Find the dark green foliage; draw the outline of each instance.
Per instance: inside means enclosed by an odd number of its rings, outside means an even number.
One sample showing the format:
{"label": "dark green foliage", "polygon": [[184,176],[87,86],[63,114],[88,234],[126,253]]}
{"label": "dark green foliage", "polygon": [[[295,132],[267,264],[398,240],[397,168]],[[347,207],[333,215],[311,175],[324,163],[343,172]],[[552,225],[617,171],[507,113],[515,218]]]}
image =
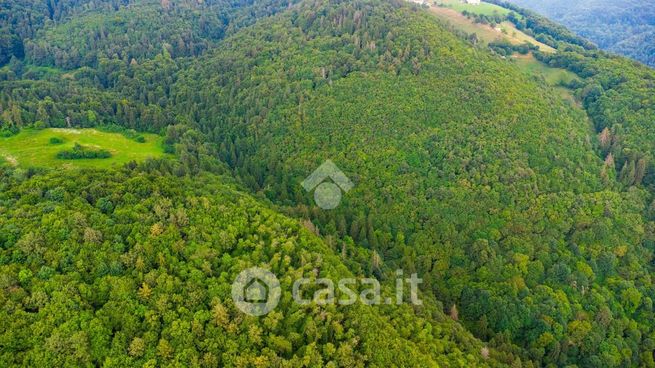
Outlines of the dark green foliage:
{"label": "dark green foliage", "polygon": [[95,2],[84,0],[66,0],[56,2],[14,0],[3,3],[0,7],[0,56],[0,66],[6,64],[12,55],[39,65],[52,65],[68,69],[86,65],[96,65],[102,58],[117,59],[125,63],[138,62],[156,55],[164,50],[174,57],[198,55],[230,32],[252,23],[255,19],[273,14],[291,4],[295,0],[269,0],[261,1],[243,0],[231,1],[223,0],[189,1],[149,0],[136,1],[118,0]]}
{"label": "dark green foliage", "polygon": [[0,129],[0,137],[9,137],[16,134],[20,131],[18,127],[12,126],[8,127],[4,126],[1,128]]}
{"label": "dark green foliage", "polygon": [[515,45],[507,41],[503,40],[504,41],[496,41],[489,43],[489,47],[493,50],[500,55],[506,56],[510,56],[516,53],[523,55],[526,55],[531,52],[539,50],[538,46],[536,46],[526,42],[526,43],[519,45]]}
{"label": "dark green foliage", "polygon": [[57,145],[65,143],[63,142],[65,141],[61,138],[57,137],[51,137],[49,140],[49,144],[53,145]]}
{"label": "dark green foliage", "polygon": [[58,152],[56,156],[57,159],[67,160],[86,159],[104,159],[109,158],[112,156],[110,152],[102,149],[98,150],[90,149],[79,144],[80,143],[75,143],[74,147],[70,150],[66,150]]}
{"label": "dark green foliage", "polygon": [[71,16],[80,14],[86,9],[94,9],[98,11],[107,11],[114,10],[119,6],[128,4],[126,0],[117,0],[97,2],[86,0],[36,1],[26,0],[12,0],[0,2],[0,66],[4,65],[13,57],[20,59],[24,58],[24,42],[33,37],[46,25],[61,21]]}
{"label": "dark green foliage", "polygon": [[490,15],[482,14],[472,13],[466,10],[461,13],[469,18],[473,18],[476,23],[488,24],[494,26],[506,20],[508,20],[508,16],[497,14]]}
{"label": "dark green foliage", "polygon": [[6,64],[10,61],[12,57],[19,58],[24,58],[24,51],[22,42],[18,36],[10,33],[4,29],[0,29],[0,66]]}

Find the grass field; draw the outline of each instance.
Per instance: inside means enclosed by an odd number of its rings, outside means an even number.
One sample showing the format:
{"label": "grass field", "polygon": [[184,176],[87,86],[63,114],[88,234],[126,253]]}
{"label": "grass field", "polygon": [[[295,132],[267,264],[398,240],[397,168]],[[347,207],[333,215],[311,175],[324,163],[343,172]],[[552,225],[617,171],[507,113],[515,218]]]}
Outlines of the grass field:
{"label": "grass field", "polygon": [[532,74],[542,75],[548,84],[555,86],[559,85],[561,83],[568,83],[576,79],[579,79],[575,74],[567,70],[559,68],[552,68],[538,61],[530,54],[528,55],[523,55],[513,58],[518,66],[522,69]]}
{"label": "grass field", "polygon": [[[141,134],[145,139],[144,144],[130,139],[119,133],[107,133],[92,129],[59,129],[53,128],[41,130],[26,129],[15,135],[8,138],[0,138],[0,158],[11,165],[21,167],[68,168],[99,167],[109,167],[126,163],[132,161],[141,161],[147,158],[164,156],[162,144],[162,137],[152,134]],[[113,157],[105,159],[87,159],[69,160],[57,159],[56,156],[59,152],[72,149],[76,142],[93,150],[102,149],[110,151]],[[60,144],[50,144],[50,138],[58,138],[64,141]]]}
{"label": "grass field", "polygon": [[575,99],[570,89],[561,86],[561,83],[568,83],[574,80],[579,79],[577,75],[565,69],[550,67],[534,58],[532,54],[526,55],[516,55],[512,58],[518,67],[523,70],[532,75],[538,75],[543,77],[547,83],[555,88],[564,99],[568,100],[577,106],[579,106],[579,102]]}
{"label": "grass field", "polygon": [[504,8],[493,4],[481,2],[479,5],[475,5],[467,4],[460,0],[435,0],[436,4],[447,7],[451,8],[459,12],[467,11],[474,14],[487,15],[491,16],[496,14],[504,16],[510,13],[510,10]]}
{"label": "grass field", "polygon": [[[466,4],[460,0],[436,0],[430,8],[431,12],[441,19],[449,23],[455,28],[469,34],[475,33],[483,44],[488,44],[494,41],[505,40],[516,46],[527,42],[537,46],[542,52],[555,53],[555,49],[538,41],[529,35],[519,30],[510,21],[504,21],[495,28],[485,24],[477,23],[463,15],[462,11],[466,10],[471,13],[489,15],[497,14],[502,15],[508,14],[510,10],[484,2],[479,5],[472,5]],[[542,76],[548,84],[554,87],[562,97],[577,105],[576,101],[570,90],[559,85],[563,82],[567,83],[578,78],[575,74],[563,69],[550,67],[536,60],[532,54],[524,55],[515,54],[512,58],[518,67],[532,75]]]}
{"label": "grass field", "polygon": [[[503,22],[499,25],[500,31],[486,24],[476,23],[462,14],[461,11],[454,7],[431,6],[430,11],[456,28],[469,34],[475,33],[480,41],[486,44],[495,41],[506,40],[515,45],[519,45],[527,42],[539,47],[541,51],[550,53],[555,52],[555,49],[538,41],[532,37],[517,29],[511,22],[507,21]],[[469,5],[461,3],[458,1],[452,0],[462,6],[479,8],[485,5],[493,6],[507,11],[509,10],[491,4]]]}

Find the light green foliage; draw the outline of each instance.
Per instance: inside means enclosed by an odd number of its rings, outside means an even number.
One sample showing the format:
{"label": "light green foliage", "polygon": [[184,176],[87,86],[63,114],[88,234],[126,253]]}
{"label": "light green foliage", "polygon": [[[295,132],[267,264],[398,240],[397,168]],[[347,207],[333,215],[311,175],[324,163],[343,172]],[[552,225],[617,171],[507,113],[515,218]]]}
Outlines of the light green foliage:
{"label": "light green foliage", "polygon": [[[163,174],[160,168],[151,172],[140,170],[77,171],[74,178],[56,173],[17,182],[11,171],[0,171],[0,184],[13,184],[10,190],[0,192],[0,286],[4,291],[0,297],[0,365],[52,367],[71,366],[175,366],[180,362],[194,362],[203,367],[277,366],[304,367],[309,362],[318,366],[355,367],[438,367],[503,366],[491,358],[485,360],[478,354],[483,345],[448,319],[428,299],[423,307],[397,306],[301,306],[291,300],[292,282],[299,277],[353,277],[339,258],[325,243],[294,220],[278,214],[224,182],[224,178],[207,174],[183,179]],[[248,317],[235,308],[231,295],[231,283],[240,271],[249,266],[267,267],[279,277],[284,292],[279,307],[263,318]],[[40,198],[33,195],[36,191],[46,194]],[[114,208],[105,207],[110,200]]]}

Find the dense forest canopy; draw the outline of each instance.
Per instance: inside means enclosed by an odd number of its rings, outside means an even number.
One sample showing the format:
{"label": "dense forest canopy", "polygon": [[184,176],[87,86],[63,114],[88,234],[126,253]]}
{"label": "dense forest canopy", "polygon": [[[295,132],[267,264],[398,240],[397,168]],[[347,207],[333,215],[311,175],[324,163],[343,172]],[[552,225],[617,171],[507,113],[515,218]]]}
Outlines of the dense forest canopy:
{"label": "dense forest canopy", "polygon": [[[237,191],[229,178],[205,174],[189,178],[170,176],[166,162],[153,163],[118,171],[78,171],[75,179],[57,174],[35,176],[21,170],[1,170],[0,183],[4,189],[0,195],[0,244],[2,303],[0,338],[2,345],[0,364],[48,367],[75,366],[125,367],[130,366],[319,366],[348,367],[381,366],[498,366],[493,357],[483,358],[479,353],[483,346],[427,301],[421,311],[414,311],[407,305],[378,307],[357,305],[342,307],[300,306],[292,302],[289,283],[300,275],[335,278],[352,276],[339,255],[297,221],[281,216],[247,195]],[[234,308],[230,295],[230,283],[243,267],[264,262],[276,273],[287,290],[279,307],[265,318],[247,317]]]}
{"label": "dense forest canopy", "polygon": [[[513,6],[506,16],[517,28],[556,49],[554,53],[531,52],[542,64],[571,71],[580,78],[560,87],[578,99],[572,104],[542,78],[524,73],[510,58],[443,24],[419,6],[399,1],[370,0],[236,1],[10,2],[1,6],[4,66],[0,70],[0,134],[9,136],[26,129],[114,126],[163,134],[165,149],[177,158],[133,163],[122,169],[66,171],[4,166],[0,182],[0,275],[4,292],[0,348],[2,365],[166,366],[184,362],[199,366],[505,366],[655,367],[655,284],[652,279],[655,244],[655,125],[655,71],[640,64],[602,52],[584,39],[534,13]],[[241,268],[262,263],[290,282],[292,275],[373,275],[388,284],[396,268],[420,274],[427,306],[299,308],[287,297],[273,315],[251,319],[239,315],[229,297],[229,284]],[[327,158],[335,162],[356,184],[336,210],[323,211],[299,183]]]}
{"label": "dense forest canopy", "polygon": [[10,62],[11,57],[24,58],[35,65],[54,66],[65,69],[75,68],[86,65],[96,65],[100,58],[118,58],[128,62],[151,58],[165,49],[174,56],[187,56],[198,55],[226,35],[241,27],[251,24],[256,18],[273,14],[291,4],[293,0],[282,1],[272,0],[259,1],[247,0],[228,1],[224,0],[191,1],[147,0],[143,1],[115,0],[98,2],[85,0],[33,1],[12,0],[0,5],[0,65]]}

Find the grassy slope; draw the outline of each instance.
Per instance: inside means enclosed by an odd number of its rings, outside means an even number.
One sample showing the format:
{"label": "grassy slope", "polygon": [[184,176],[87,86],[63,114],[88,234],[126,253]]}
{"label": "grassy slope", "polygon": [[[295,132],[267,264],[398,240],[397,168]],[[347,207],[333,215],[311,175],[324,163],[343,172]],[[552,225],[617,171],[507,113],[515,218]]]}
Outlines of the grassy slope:
{"label": "grassy slope", "polygon": [[[489,25],[477,23],[460,13],[465,10],[471,13],[487,15],[491,15],[495,12],[502,15],[510,12],[506,9],[492,4],[483,3],[478,6],[464,4],[457,0],[449,0],[438,3],[446,6],[431,6],[430,11],[441,19],[447,22],[457,29],[470,34],[475,33],[484,44],[496,41],[505,40],[516,45],[528,42],[539,47],[541,51],[548,53],[557,52],[554,48],[538,41],[531,36],[519,30],[510,22],[503,22],[498,26],[505,32],[500,32]],[[550,67],[538,61],[531,55],[524,56],[516,54],[514,59],[519,67],[530,74],[543,77],[549,85],[554,86],[563,98],[577,104],[575,99],[570,90],[559,85],[568,82],[574,79],[578,79],[576,75],[564,69]]]}
{"label": "grassy slope", "polygon": [[531,73],[544,76],[546,81],[551,85],[555,85],[561,82],[569,82],[579,78],[573,73],[564,69],[548,67],[548,66],[537,61],[532,55],[522,57],[515,57],[516,64],[523,69]]}
{"label": "grassy slope", "polygon": [[[126,163],[132,161],[142,161],[151,157],[159,157],[163,155],[162,138],[153,134],[142,134],[146,138],[146,143],[139,143],[118,133],[107,133],[92,129],[47,129],[43,130],[23,130],[17,135],[6,138],[0,138],[0,155],[12,165],[24,167],[31,166],[53,168],[72,168],[95,167],[105,168]],[[106,149],[112,153],[112,157],[108,159],[61,160],[56,158],[56,154],[61,151],[71,149],[77,143],[94,149]],[[50,144],[49,140],[54,137],[64,139],[64,144]]]}
{"label": "grassy slope", "polygon": [[509,10],[494,4],[486,3],[482,2],[481,4],[477,5],[467,4],[459,0],[437,0],[436,3],[440,5],[446,6],[456,10],[460,12],[467,11],[473,13],[484,15],[506,15],[510,13]]}
{"label": "grassy slope", "polygon": [[572,90],[561,85],[563,84],[567,84],[574,80],[579,80],[579,77],[566,69],[551,67],[537,60],[531,53],[527,55],[516,55],[513,59],[518,67],[529,74],[543,77],[546,82],[547,83],[555,88],[562,97],[571,102],[576,106],[581,107],[579,101],[575,98]]}
{"label": "grassy slope", "polygon": [[517,45],[527,42],[537,46],[544,52],[554,52],[555,50],[551,47],[538,41],[532,37],[519,30],[510,22],[503,22],[498,26],[505,32],[500,32],[490,26],[485,24],[477,23],[463,15],[461,11],[468,11],[469,13],[485,15],[492,15],[496,13],[503,15],[507,15],[510,11],[504,8],[491,4],[483,3],[478,6],[463,4],[458,1],[450,1],[446,2],[440,2],[445,6],[431,6],[430,10],[439,17],[449,22],[457,28],[468,33],[476,33],[481,40],[485,43],[501,40],[505,40]]}

